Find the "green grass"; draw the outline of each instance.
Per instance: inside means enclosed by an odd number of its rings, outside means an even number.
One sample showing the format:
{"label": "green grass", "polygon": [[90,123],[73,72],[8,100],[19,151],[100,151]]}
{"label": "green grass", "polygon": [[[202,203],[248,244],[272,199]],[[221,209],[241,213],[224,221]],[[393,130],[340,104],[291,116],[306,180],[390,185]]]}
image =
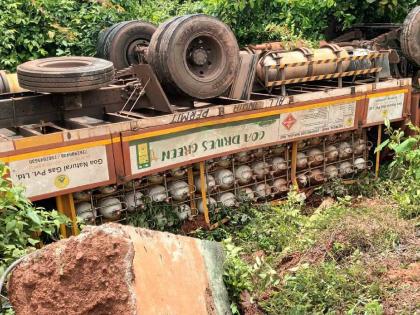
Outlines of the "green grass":
{"label": "green grass", "polygon": [[262,308],[269,314],[319,314],[354,313],[363,313],[376,302],[376,308],[377,312],[368,312],[368,314],[380,314],[380,304],[377,302],[380,297],[380,286],[378,282],[369,280],[364,270],[363,265],[356,263],[343,266],[334,261],[330,261],[315,265],[303,264],[299,265],[294,272],[289,273],[284,277],[282,286],[268,300],[261,303]]}
{"label": "green grass", "polygon": [[[224,241],[228,253],[225,271],[225,280],[232,298],[236,302],[235,309],[241,304],[241,292],[248,291],[255,305],[266,314],[383,314],[383,302],[389,297],[389,289],[381,277],[387,269],[387,257],[396,253],[398,249],[415,239],[415,231],[413,223],[400,218],[397,210],[378,199],[355,199],[350,202],[349,198],[340,201],[325,209],[316,211],[310,216],[300,215],[301,202],[296,202],[296,194],[292,194],[290,201],[281,206],[268,208],[264,211],[252,210],[252,217],[246,225],[240,228],[231,226],[225,227],[223,235],[230,237]],[[416,252],[411,248],[413,260]],[[397,265],[403,264],[397,257]]]}

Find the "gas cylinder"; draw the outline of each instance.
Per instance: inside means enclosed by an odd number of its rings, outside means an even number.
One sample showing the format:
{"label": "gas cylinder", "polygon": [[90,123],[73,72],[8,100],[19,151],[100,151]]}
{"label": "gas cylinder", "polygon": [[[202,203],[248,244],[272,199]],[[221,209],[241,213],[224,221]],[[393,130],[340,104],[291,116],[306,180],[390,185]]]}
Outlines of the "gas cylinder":
{"label": "gas cylinder", "polygon": [[[293,51],[270,51],[262,55],[257,66],[257,75],[260,80],[264,82],[266,75],[266,71],[268,71],[268,77],[269,81],[279,80],[278,70],[274,68],[269,70],[265,67],[270,66],[277,65],[281,66],[285,64],[296,63],[302,63],[313,60],[314,61],[323,61],[332,59],[349,57],[349,53],[344,49],[334,44],[328,44],[323,47],[313,50],[306,48],[299,48]],[[326,62],[318,64],[292,66],[284,68],[285,80],[333,73],[338,72],[338,62]],[[342,72],[346,71],[350,64],[349,60],[342,62]]]}

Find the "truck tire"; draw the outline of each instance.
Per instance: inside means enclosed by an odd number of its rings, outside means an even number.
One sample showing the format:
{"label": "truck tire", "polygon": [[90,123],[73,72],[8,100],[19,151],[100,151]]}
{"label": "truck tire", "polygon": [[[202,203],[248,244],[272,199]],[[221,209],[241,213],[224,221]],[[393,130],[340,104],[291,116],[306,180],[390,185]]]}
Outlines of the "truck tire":
{"label": "truck tire", "polygon": [[175,21],[182,17],[178,16],[170,19],[161,24],[153,35],[150,42],[148,52],[146,57],[149,64],[153,67],[152,65],[156,65],[153,69],[158,78],[163,78],[163,70],[161,67],[162,63],[159,61],[160,53],[160,48],[163,36],[167,28]]}
{"label": "truck tire", "polygon": [[98,55],[105,59],[112,61],[114,63],[114,67],[119,70],[128,67],[133,64],[138,64],[142,61],[139,57],[139,52],[136,50],[140,47],[148,47],[152,36],[156,29],[154,25],[147,22],[134,20],[136,21],[127,21],[116,24],[112,26],[102,34],[100,34],[97,47],[98,51]]}
{"label": "truck tire", "polygon": [[404,21],[400,37],[400,41],[403,54],[409,59],[420,67],[420,6],[416,6],[415,8],[411,10]]}
{"label": "truck tire", "polygon": [[10,91],[10,88],[8,83],[8,79],[6,75],[6,72],[0,70],[0,94],[7,93],[11,92]]}
{"label": "truck tire", "polygon": [[148,54],[149,62],[166,90],[170,92],[179,92],[198,99],[206,99],[222,95],[231,85],[236,75],[239,63],[239,48],[235,36],[227,25],[215,18],[201,14],[193,14],[173,19],[159,27],[152,39]]}
{"label": "truck tire", "polygon": [[100,31],[98,35],[98,40],[96,44],[96,54],[95,56],[99,58],[104,58],[103,54],[105,42],[106,39],[113,27],[111,26],[112,27],[108,27]]}
{"label": "truck tire", "polygon": [[40,92],[60,93],[65,92],[78,92],[91,90],[106,86],[110,84],[114,77],[114,69],[113,64],[109,61],[97,58],[89,57],[80,57],[72,56],[70,57],[55,57],[35,60],[27,62],[18,66],[17,70],[19,85],[23,88],[33,91]]}

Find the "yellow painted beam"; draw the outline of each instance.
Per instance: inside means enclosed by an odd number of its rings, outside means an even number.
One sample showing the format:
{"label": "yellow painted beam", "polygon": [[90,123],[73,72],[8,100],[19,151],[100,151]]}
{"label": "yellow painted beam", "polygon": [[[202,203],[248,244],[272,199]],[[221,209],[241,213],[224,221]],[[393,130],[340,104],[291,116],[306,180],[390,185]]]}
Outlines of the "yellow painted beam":
{"label": "yellow painted beam", "polygon": [[[375,173],[375,177],[378,178],[379,176],[380,160],[380,156],[381,152],[378,150],[376,153]],[[378,125],[377,143],[377,148],[379,147],[382,141],[382,125]]]}
{"label": "yellow painted beam", "polygon": [[194,215],[198,214],[197,213],[197,209],[194,197],[195,190],[194,189],[195,185],[194,182],[193,171],[192,167],[188,167],[187,174],[188,172],[188,180],[190,197],[190,201],[191,213]]}
{"label": "yellow painted beam", "polygon": [[49,134],[32,137],[28,137],[15,140],[15,147],[18,151],[18,149],[23,149],[30,148],[36,146],[55,144],[59,144],[63,142],[63,134],[61,133],[51,133],[53,134]]}
{"label": "yellow painted beam", "polygon": [[291,178],[293,186],[298,189],[298,185],[296,177],[297,161],[298,146],[298,142],[296,141],[292,143],[292,147],[291,164]]}
{"label": "yellow painted beam", "polygon": [[367,97],[370,98],[385,96],[393,95],[398,94],[404,93],[408,93],[408,89],[400,89],[402,90],[398,90],[383,92],[371,94],[368,94]]}
{"label": "yellow painted beam", "polygon": [[207,202],[207,189],[205,171],[205,167],[204,162],[200,162],[199,164],[200,168],[200,179],[201,193],[203,206],[204,212],[205,221],[210,227],[210,223],[209,212]]}
{"label": "yellow painted beam", "polygon": [[[112,143],[111,139],[105,139],[107,140],[102,140],[84,143],[67,146],[63,147],[48,149],[32,152],[20,154],[2,158],[0,158],[0,161],[5,162],[10,162],[14,161],[28,159],[43,156],[66,152],[71,151],[76,151],[98,146],[107,145]],[[27,138],[33,141],[35,140],[31,138]]]}
{"label": "yellow painted beam", "polygon": [[[77,217],[74,203],[73,196],[72,194],[68,194],[64,195],[58,196],[56,198],[57,211],[65,215],[70,219],[71,223],[71,235],[75,235],[79,234],[79,231],[77,225]],[[60,231],[61,235],[65,238],[65,237],[69,236],[67,232],[67,227],[63,225],[60,226]]]}

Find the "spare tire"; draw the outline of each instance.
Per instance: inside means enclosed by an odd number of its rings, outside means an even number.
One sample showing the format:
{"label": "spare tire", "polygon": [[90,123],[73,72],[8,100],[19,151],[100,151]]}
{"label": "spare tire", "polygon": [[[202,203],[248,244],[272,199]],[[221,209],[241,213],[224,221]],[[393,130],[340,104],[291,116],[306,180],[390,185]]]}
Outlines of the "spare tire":
{"label": "spare tire", "polygon": [[116,69],[121,69],[126,68],[133,64],[137,64],[141,63],[141,55],[138,49],[142,47],[148,47],[152,36],[157,27],[150,23],[142,21],[126,21],[115,24],[109,28],[100,33],[97,46],[97,55],[113,62]]}
{"label": "spare tire", "polygon": [[236,75],[239,64],[239,48],[235,36],[229,27],[218,19],[201,14],[196,14],[175,18],[160,26],[152,38],[148,53],[148,61],[155,71],[163,86],[169,92],[179,92],[201,100],[222,95],[231,85]]}
{"label": "spare tire", "polygon": [[403,24],[402,31],[400,37],[401,46],[403,54],[409,59],[413,62],[420,66],[420,6],[416,6],[415,8],[410,11],[405,20]]}
{"label": "spare tire", "polygon": [[72,56],[68,57],[56,57],[40,59],[27,62],[18,66],[17,70],[18,80],[21,87],[32,91],[57,93],[66,92],[78,92],[91,90],[106,86],[110,84],[114,77],[114,69],[113,64],[109,61],[97,58],[89,57],[81,57]]}

